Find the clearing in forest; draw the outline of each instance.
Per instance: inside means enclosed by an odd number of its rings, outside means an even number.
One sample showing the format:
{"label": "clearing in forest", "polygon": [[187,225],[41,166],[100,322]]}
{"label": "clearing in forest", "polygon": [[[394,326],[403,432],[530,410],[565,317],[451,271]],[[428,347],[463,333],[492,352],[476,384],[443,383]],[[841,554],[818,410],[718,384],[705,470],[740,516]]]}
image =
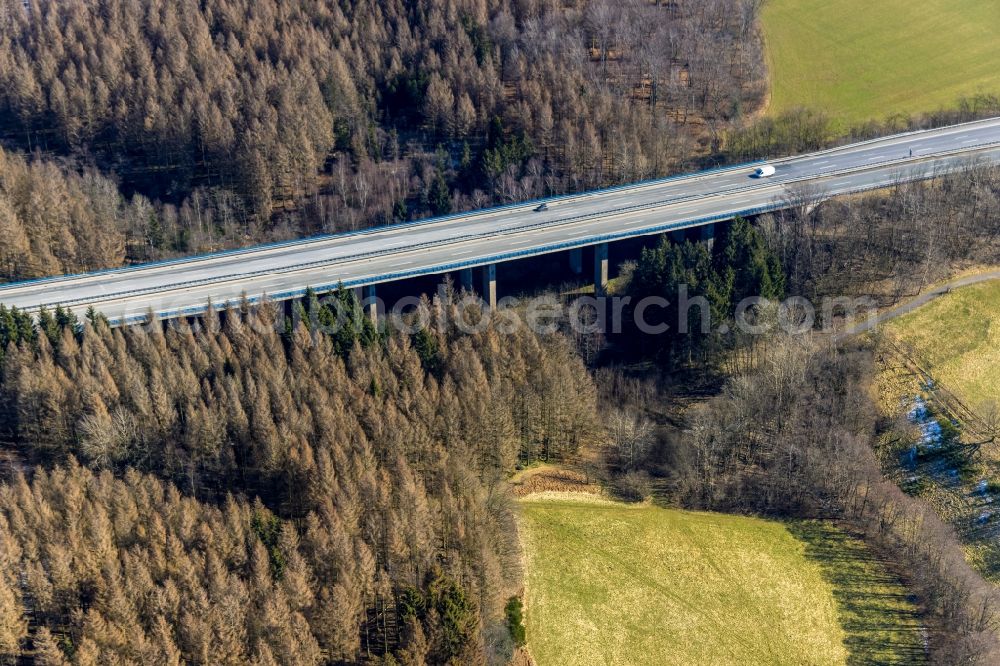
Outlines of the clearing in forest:
{"label": "clearing in forest", "polygon": [[908,115],[956,106],[961,97],[981,93],[1000,95],[1000,4],[994,0],[925,0],[917,4],[904,0],[825,0],[767,0],[761,15],[772,83],[771,114],[801,107],[827,111],[833,118],[849,124],[872,119],[881,120],[896,113]]}
{"label": "clearing in forest", "polygon": [[878,387],[883,413],[891,419],[904,409],[913,428],[901,438],[895,430],[886,433],[879,447],[885,470],[905,491],[928,502],[944,520],[953,525],[963,542],[968,560],[986,579],[1000,585],[1000,443],[996,440],[1000,422],[1000,296],[1000,280],[959,288],[884,326],[888,345],[881,361]]}
{"label": "clearing in forest", "polygon": [[520,525],[526,556],[525,610],[528,647],[539,666],[566,664],[621,664],[920,663],[923,658],[919,617],[898,580],[860,541],[827,524],[815,522],[786,523],[752,518],[666,509],[645,505],[629,505],[577,495],[564,498],[551,494],[523,499]]}
{"label": "clearing in forest", "polygon": [[921,368],[973,410],[981,410],[985,402],[1000,401],[1000,280],[957,289],[934,300],[911,313],[885,324],[891,339],[899,342]]}

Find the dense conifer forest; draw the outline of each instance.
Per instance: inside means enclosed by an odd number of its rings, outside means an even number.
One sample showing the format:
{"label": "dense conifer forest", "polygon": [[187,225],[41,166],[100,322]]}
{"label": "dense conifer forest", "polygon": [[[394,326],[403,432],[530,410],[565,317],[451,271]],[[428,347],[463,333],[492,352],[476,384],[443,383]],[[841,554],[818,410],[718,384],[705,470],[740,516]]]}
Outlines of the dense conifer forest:
{"label": "dense conifer forest", "polygon": [[[25,182],[20,156],[0,160],[0,224],[11,233],[0,238],[0,278],[28,277],[371,225],[641,179],[669,172],[692,156],[716,149],[722,131],[758,106],[764,94],[764,72],[754,23],[760,0],[716,0],[687,3],[445,0],[441,2],[282,2],[50,1],[0,1],[0,137],[9,149],[31,153],[35,178]],[[51,213],[98,248],[78,247],[37,228],[18,200],[31,191],[49,197],[53,188],[70,190]],[[50,161],[69,157],[73,172],[95,168],[120,185],[129,203],[116,201],[113,186],[91,173],[83,193],[70,173],[64,186]],[[36,183],[40,171],[57,184]],[[103,208],[99,222],[91,213],[95,205]]]}
{"label": "dense conifer forest", "polygon": [[32,614],[34,646],[57,642],[81,664],[95,651],[144,664],[147,655],[204,663],[318,663],[322,660],[349,661],[392,655],[406,663],[503,661],[513,650],[503,610],[519,583],[519,555],[505,480],[516,464],[535,458],[565,459],[597,441],[596,390],[566,337],[537,335],[525,329],[501,337],[492,326],[473,336],[454,328],[460,304],[447,297],[426,303],[430,324],[411,336],[361,327],[332,334],[309,330],[327,318],[328,306],[313,298],[296,328],[282,326],[271,309],[207,320],[194,331],[190,327],[109,329],[98,316],[81,324],[60,310],[37,325],[6,309],[0,317],[9,344],[3,360],[0,408],[5,435],[26,459],[58,470],[15,479],[0,498],[7,520],[0,526],[11,571],[27,571],[26,585],[10,577],[0,595],[9,623],[5,649],[14,653],[27,625],[18,619],[23,608]]}
{"label": "dense conifer forest", "polygon": [[[267,303],[170,323],[112,329],[97,311],[78,317],[62,307],[35,315],[0,307],[0,662],[34,664],[507,664],[523,658],[521,558],[510,479],[515,470],[539,461],[572,466],[617,497],[699,509],[837,521],[899,566],[927,621],[927,653],[938,663],[996,663],[999,595],[966,562],[954,533],[923,504],[884,479],[870,444],[889,428],[874,415],[870,393],[879,339],[834,348],[825,337],[739,333],[732,312],[742,299],[872,295],[885,306],[961,268],[995,261],[1000,227],[1000,170],[977,167],[959,175],[837,201],[794,187],[787,211],[719,226],[714,245],[657,238],[621,267],[615,295],[629,297],[624,331],[581,334],[560,319],[550,332],[505,326],[447,286],[407,315],[405,328],[372,323],[350,291],[308,295],[290,310]],[[306,235],[350,230],[644,179],[713,162],[818,148],[837,140],[830,117],[808,109],[760,119],[768,79],[756,21],[762,0],[0,0],[0,282],[92,270]],[[984,96],[928,120],[891,120],[854,129],[854,137],[996,112],[996,99]],[[709,328],[677,331],[679,290],[704,301]],[[639,301],[667,300],[658,316],[672,327],[654,336],[632,327]],[[751,315],[769,323],[778,310],[761,306]]]}

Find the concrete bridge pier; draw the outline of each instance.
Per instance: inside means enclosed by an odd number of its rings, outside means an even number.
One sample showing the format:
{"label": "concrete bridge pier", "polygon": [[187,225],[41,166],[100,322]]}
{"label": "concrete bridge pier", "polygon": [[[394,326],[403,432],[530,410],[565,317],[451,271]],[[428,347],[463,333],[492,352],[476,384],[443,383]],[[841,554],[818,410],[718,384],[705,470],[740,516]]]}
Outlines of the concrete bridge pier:
{"label": "concrete bridge pier", "polygon": [[706,244],[709,250],[713,249],[715,236],[715,223],[711,224],[707,224],[700,227],[700,237],[702,242]]}
{"label": "concrete bridge pier", "polygon": [[361,303],[364,314],[372,323],[377,326],[379,317],[376,289],[376,285],[367,285],[362,287],[362,296]]}
{"label": "concrete bridge pier", "polygon": [[472,292],[474,289],[473,270],[470,266],[469,268],[464,268],[459,271],[460,288],[468,292]]}
{"label": "concrete bridge pier", "polygon": [[492,263],[482,266],[482,297],[490,309],[495,309],[497,305],[496,270],[496,264]]}
{"label": "concrete bridge pier", "polygon": [[602,296],[606,294],[609,272],[608,243],[601,243],[594,246],[594,276],[595,296]]}
{"label": "concrete bridge pier", "polygon": [[581,275],[583,272],[583,248],[576,248],[569,251],[569,264],[571,272],[575,275]]}
{"label": "concrete bridge pier", "polygon": [[[215,329],[220,330],[226,325],[227,316],[229,317],[232,309],[234,315],[240,312],[241,308],[238,306],[231,308],[226,304],[215,309],[215,319],[211,326]],[[248,312],[254,310],[253,306],[249,305],[246,308]]]}

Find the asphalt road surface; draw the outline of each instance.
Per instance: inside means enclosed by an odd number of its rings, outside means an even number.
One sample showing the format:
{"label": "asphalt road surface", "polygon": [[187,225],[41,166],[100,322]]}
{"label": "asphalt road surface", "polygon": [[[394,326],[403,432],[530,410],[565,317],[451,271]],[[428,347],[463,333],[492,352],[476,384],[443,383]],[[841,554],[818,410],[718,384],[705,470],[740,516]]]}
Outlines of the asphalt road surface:
{"label": "asphalt road surface", "polygon": [[375,284],[418,275],[426,275],[637,236],[648,235],[786,207],[803,194],[830,196],[887,186],[898,182],[930,178],[977,164],[1000,164],[1000,118],[934,130],[900,135],[802,156],[771,161],[777,173],[768,179],[753,178],[755,164],[549,200],[546,212],[533,211],[538,202],[362,231],[76,276],[64,276],[0,287],[0,303],[31,311],[60,304],[82,314],[91,305],[117,323],[143,320],[150,310],[162,318],[201,312],[210,300],[219,307],[238,302],[244,295],[252,301],[264,296],[281,300],[300,295],[307,286],[322,292],[342,284],[347,287]]}

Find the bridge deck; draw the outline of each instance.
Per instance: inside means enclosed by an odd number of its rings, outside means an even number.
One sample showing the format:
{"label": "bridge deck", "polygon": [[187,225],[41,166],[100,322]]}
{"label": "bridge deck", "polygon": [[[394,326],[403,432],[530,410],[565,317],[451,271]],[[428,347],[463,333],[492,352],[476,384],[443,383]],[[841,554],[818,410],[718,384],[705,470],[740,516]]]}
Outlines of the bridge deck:
{"label": "bridge deck", "polygon": [[163,318],[201,312],[209,300],[220,305],[237,301],[244,295],[254,301],[264,295],[278,300],[300,295],[306,287],[325,289],[373,284],[413,276],[437,273],[624,238],[647,235],[785,207],[799,187],[831,195],[861,191],[898,182],[923,179],[968,166],[971,161],[1000,164],[1000,118],[957,126],[901,135],[802,156],[772,161],[777,173],[769,179],[753,179],[754,164],[548,200],[548,211],[534,212],[536,202],[369,230],[75,276],[64,276],[0,287],[0,303],[29,310],[61,304],[80,312],[92,305],[117,322],[143,319],[150,308]]}

